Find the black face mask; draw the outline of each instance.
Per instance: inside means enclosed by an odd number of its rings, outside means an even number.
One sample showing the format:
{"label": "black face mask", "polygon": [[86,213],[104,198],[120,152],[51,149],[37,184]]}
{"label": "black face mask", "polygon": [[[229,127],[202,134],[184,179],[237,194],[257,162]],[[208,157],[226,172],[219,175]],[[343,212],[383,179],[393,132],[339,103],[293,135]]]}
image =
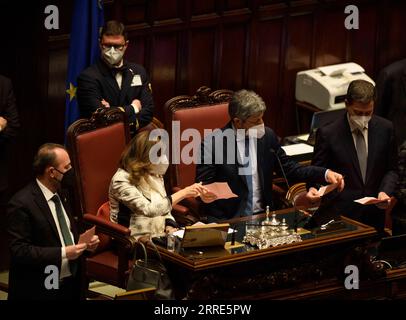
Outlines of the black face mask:
{"label": "black face mask", "polygon": [[73,188],[75,185],[75,176],[74,169],[72,168],[63,173],[56,168],[54,169],[64,176],[62,178],[61,180],[57,180],[60,182],[62,188]]}

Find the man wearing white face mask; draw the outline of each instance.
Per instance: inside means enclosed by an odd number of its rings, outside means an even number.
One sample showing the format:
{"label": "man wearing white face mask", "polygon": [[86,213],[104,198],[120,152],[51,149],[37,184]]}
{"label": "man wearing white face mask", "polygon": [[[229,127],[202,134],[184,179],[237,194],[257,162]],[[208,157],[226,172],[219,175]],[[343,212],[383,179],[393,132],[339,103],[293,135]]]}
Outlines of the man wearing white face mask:
{"label": "man wearing white face mask", "polygon": [[145,126],[150,123],[153,117],[153,112],[154,106],[153,102],[151,84],[144,68],[140,65],[128,62],[124,60],[124,55],[127,49],[129,43],[124,25],[116,21],[108,21],[101,31],[100,41],[101,59],[96,63],[85,70],[78,76],[78,83],[77,96],[80,113],[82,118],[90,118],[93,112],[102,107],[106,108],[117,107],[124,111],[128,116],[131,127],[137,130]]}
{"label": "man wearing white face mask", "polygon": [[[345,176],[346,184],[345,189],[334,202],[340,213],[375,227],[379,231],[383,231],[385,218],[383,209],[387,208],[390,204],[390,197],[394,191],[397,180],[396,166],[397,162],[397,149],[393,126],[391,122],[378,116],[373,115],[375,94],[375,88],[373,84],[363,80],[354,80],[349,86],[346,98],[346,104],[347,112],[345,116],[326,126],[319,129],[316,136],[316,142],[312,164],[330,167],[341,172]],[[363,206],[358,204],[353,201],[367,196],[387,201],[377,206]],[[309,185],[309,193],[316,192],[314,185]]]}
{"label": "man wearing white face mask", "polygon": [[274,170],[282,177],[281,169],[278,163],[278,157],[289,181],[310,181],[322,183],[334,183],[343,181],[341,175],[324,168],[311,166],[303,167],[286,155],[279,143],[278,138],[272,129],[264,126],[263,117],[266,107],[262,98],[252,91],[242,90],[234,94],[229,104],[229,113],[231,121],[223,128],[206,137],[201,148],[201,164],[197,164],[196,181],[205,184],[216,182],[227,182],[232,190],[239,197],[223,200],[210,199],[203,194],[201,198],[203,202],[203,212],[208,215],[209,221],[223,220],[241,216],[245,216],[263,212],[266,207],[274,208],[272,198],[272,182]]}

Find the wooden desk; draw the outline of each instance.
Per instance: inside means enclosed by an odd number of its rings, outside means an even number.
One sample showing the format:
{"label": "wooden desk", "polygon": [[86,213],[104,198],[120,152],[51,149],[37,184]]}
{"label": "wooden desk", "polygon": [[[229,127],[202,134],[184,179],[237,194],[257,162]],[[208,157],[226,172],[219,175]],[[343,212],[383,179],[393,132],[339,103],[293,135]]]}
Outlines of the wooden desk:
{"label": "wooden desk", "polygon": [[[361,275],[366,276],[370,273],[369,266],[364,262],[366,247],[374,240],[376,233],[373,228],[343,217],[346,226],[345,229],[330,233],[316,236],[309,234],[302,236],[302,242],[260,250],[250,245],[244,245],[239,248],[227,250],[222,248],[218,249],[177,250],[175,253],[169,252],[164,248],[158,246],[173,283],[177,299],[236,299],[268,299],[309,298],[318,296],[325,291],[338,286],[344,291],[344,270],[346,265],[353,264],[359,266]],[[259,215],[229,221],[232,227],[238,230],[235,241],[242,242],[245,232],[245,223],[250,222],[259,222],[264,219],[264,215]],[[285,217],[291,226],[293,222],[293,213],[290,208],[276,212],[280,218]],[[197,252],[202,250],[203,254]]]}

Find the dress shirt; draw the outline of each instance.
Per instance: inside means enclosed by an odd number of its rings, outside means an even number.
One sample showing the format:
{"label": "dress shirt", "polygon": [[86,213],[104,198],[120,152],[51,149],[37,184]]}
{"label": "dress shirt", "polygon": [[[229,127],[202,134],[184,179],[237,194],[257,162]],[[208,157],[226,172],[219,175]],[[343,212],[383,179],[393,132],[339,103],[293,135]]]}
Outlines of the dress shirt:
{"label": "dress shirt", "polygon": [[[46,200],[52,214],[58,233],[60,241],[62,245],[61,249],[61,253],[62,263],[60,271],[60,279],[71,276],[71,273],[69,267],[69,261],[66,256],[66,248],[59,224],[56,211],[55,203],[50,199],[56,194],[53,193],[36,178],[36,181]],[[70,221],[67,215],[61,200],[61,205],[66,222],[69,229],[69,231],[71,226]],[[70,235],[73,240],[74,238],[72,232],[70,231]],[[74,243],[74,239],[72,242]]]}

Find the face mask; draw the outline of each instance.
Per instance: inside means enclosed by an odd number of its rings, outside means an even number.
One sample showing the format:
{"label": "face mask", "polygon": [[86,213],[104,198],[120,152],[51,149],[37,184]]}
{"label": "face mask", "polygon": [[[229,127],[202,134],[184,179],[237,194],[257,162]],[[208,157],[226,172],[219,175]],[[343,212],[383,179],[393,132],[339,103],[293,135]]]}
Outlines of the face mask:
{"label": "face mask", "polygon": [[353,125],[357,127],[358,129],[363,130],[367,125],[371,119],[371,116],[350,116],[350,119]]}
{"label": "face mask", "polygon": [[112,66],[116,65],[120,63],[122,59],[124,54],[124,49],[123,51],[117,50],[113,47],[106,49],[103,50],[103,56],[104,60]]}
{"label": "face mask", "polygon": [[61,178],[63,179],[59,180],[55,178],[60,184],[62,188],[71,188],[75,186],[75,176],[74,169],[72,168],[67,171],[63,173],[57,169],[56,168],[54,169],[64,176]]}
{"label": "face mask", "polygon": [[151,173],[161,175],[163,176],[166,173],[169,166],[169,162],[167,156],[165,155],[163,155],[159,160],[157,164],[152,164],[152,168]]}
{"label": "face mask", "polygon": [[265,135],[265,127],[263,123],[252,127],[247,130],[246,131],[246,135],[253,138],[260,139]]}

